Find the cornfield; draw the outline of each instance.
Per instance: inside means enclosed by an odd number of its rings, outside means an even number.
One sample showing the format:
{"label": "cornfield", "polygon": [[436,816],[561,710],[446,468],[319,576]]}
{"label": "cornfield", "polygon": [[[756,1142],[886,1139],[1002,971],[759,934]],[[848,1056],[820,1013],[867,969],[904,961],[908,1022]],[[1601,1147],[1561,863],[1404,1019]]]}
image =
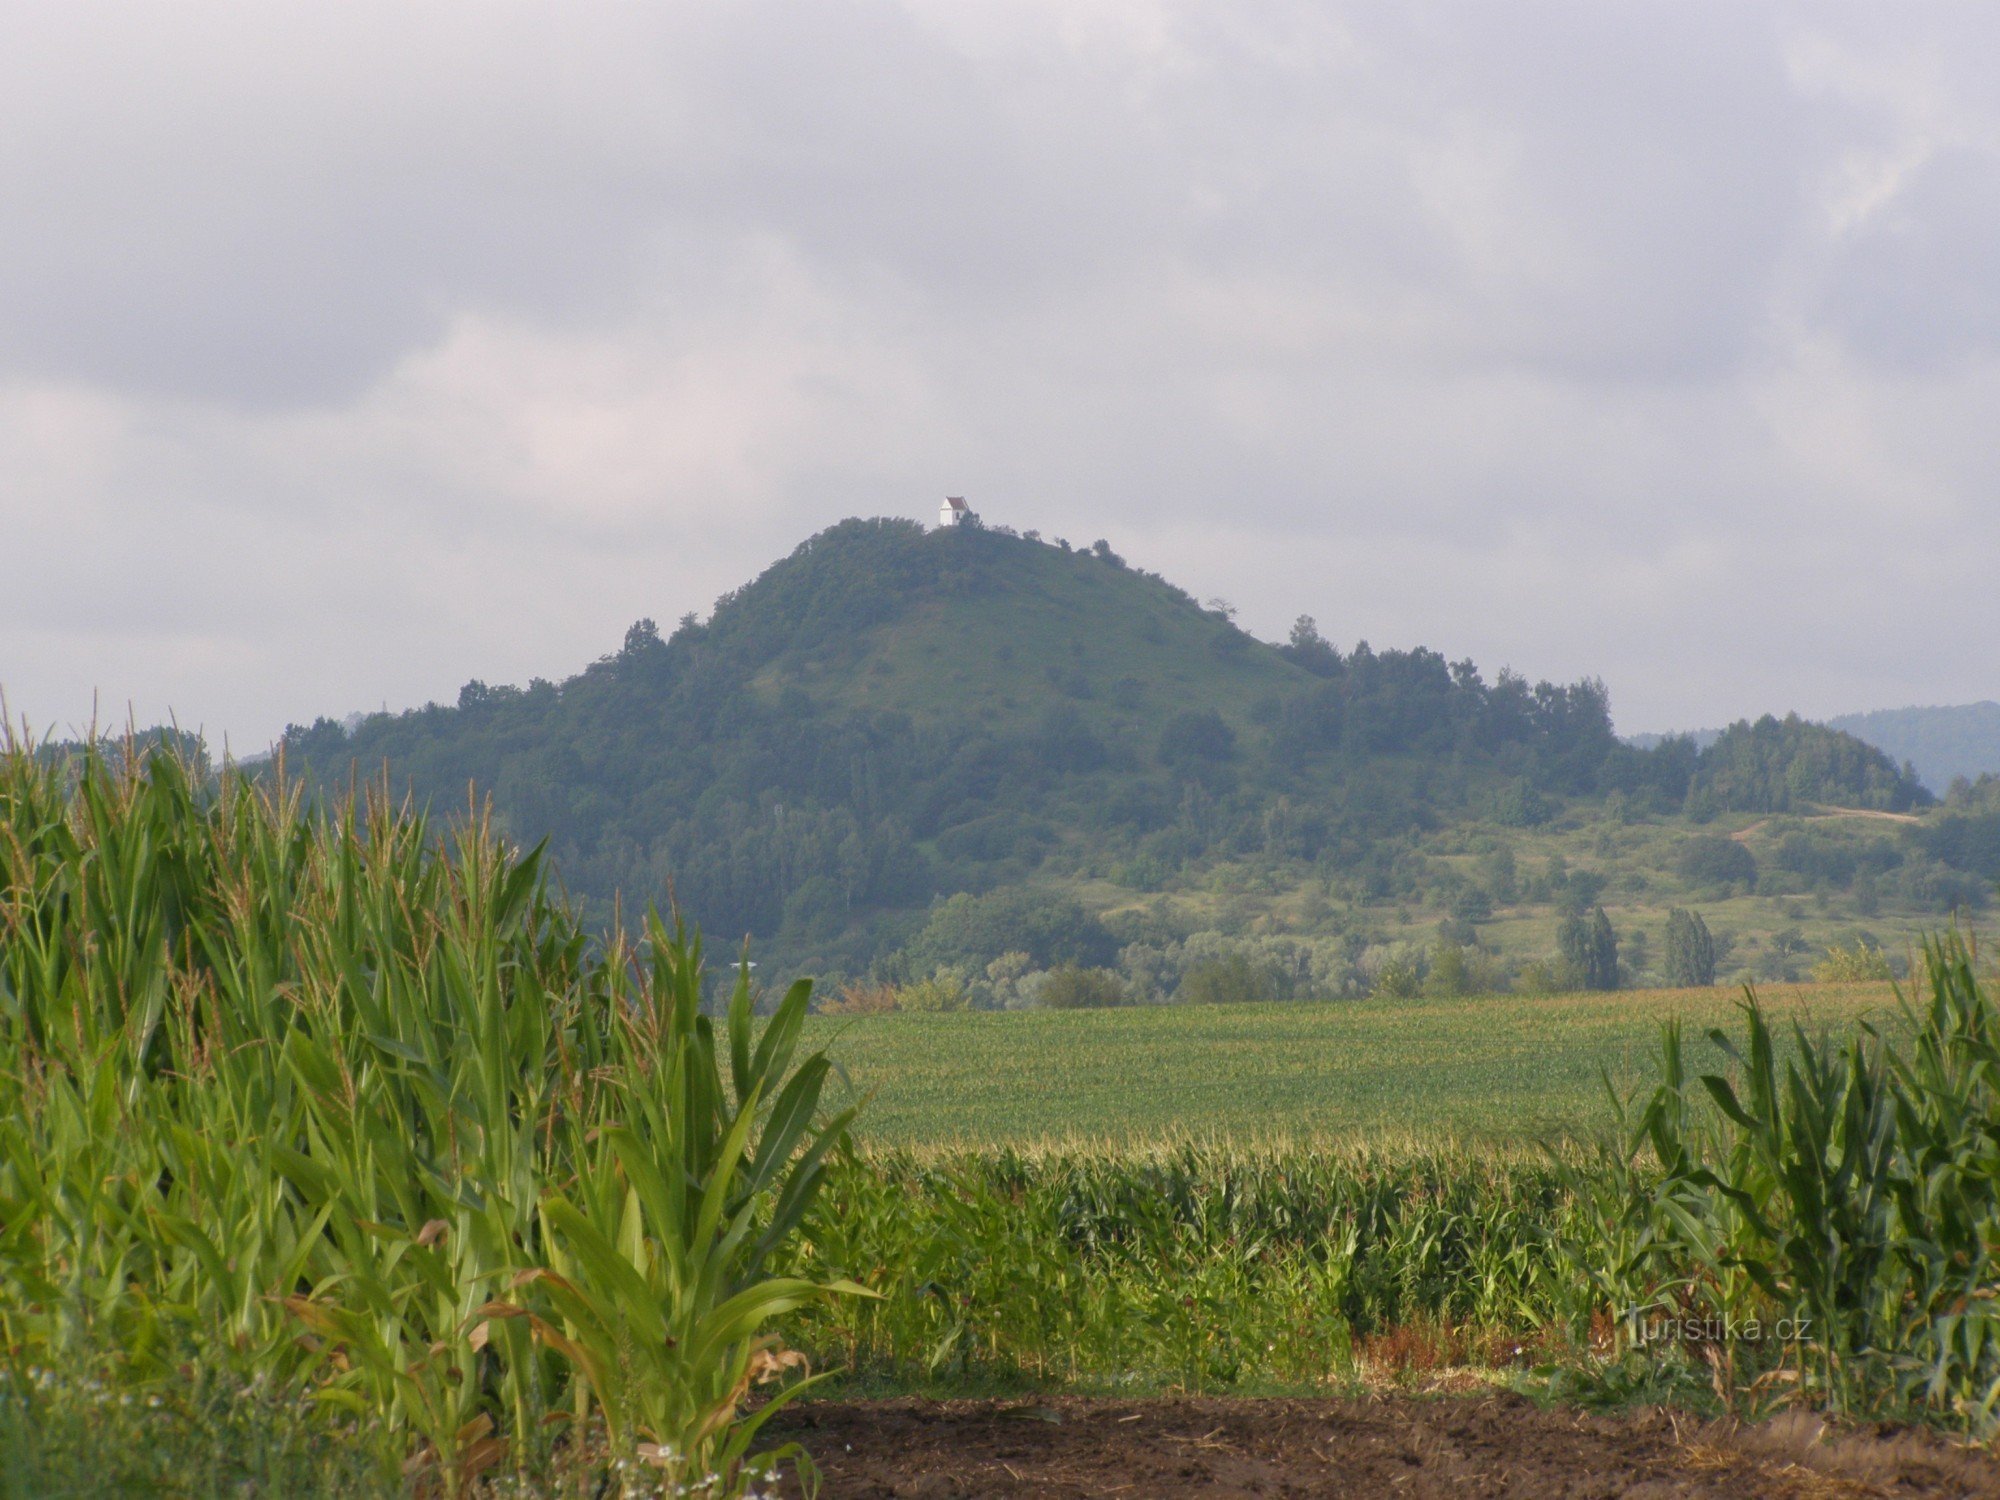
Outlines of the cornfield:
{"label": "cornfield", "polygon": [[649,915],[636,937],[593,931],[550,891],[539,853],[511,850],[474,811],[447,830],[377,790],[312,806],[282,776],[200,778],[168,753],[52,757],[0,746],[0,1498],[34,1491],[15,1469],[53,1431],[144,1441],[157,1405],[218,1433],[211,1466],[179,1475],[183,1491],[736,1494],[809,1457],[759,1436],[774,1411],[830,1376],[870,1389],[1287,1389],[1458,1365],[1509,1364],[1567,1394],[1920,1415],[1990,1435],[2000,1407],[2000,1016],[1965,944],[1938,940],[1896,1019],[1840,1038],[1777,1033],[1754,997],[1698,1050],[1667,1027],[1654,1088],[1627,1101],[1600,1145],[1544,1153],[1183,1143],[1156,1148],[871,1152],[855,1147],[824,1056],[802,1048],[809,987],[795,984],[762,1014],[747,971],[706,1000],[700,940]]}
{"label": "cornfield", "polygon": [[617,1475],[648,1492],[736,1493],[786,1457],[757,1449],[760,1423],[812,1381],[771,1330],[784,1315],[861,1288],[767,1269],[811,1205],[850,1117],[821,1108],[828,1063],[797,1048],[809,995],[799,984],[758,1020],[745,965],[718,1023],[704,1014],[700,942],[650,916],[639,938],[593,936],[549,893],[537,853],[511,851],[478,816],[445,833],[380,791],[316,809],[278,777],[198,780],[171,754],[48,758],[12,741],[0,749],[0,1341],[8,1355],[7,1422],[32,1429],[36,1384],[52,1370],[110,1367],[112,1380],[143,1392],[222,1378],[247,1399],[295,1398],[335,1435],[380,1456],[398,1487],[452,1495],[512,1473]]}
{"label": "cornfield", "polygon": [[1621,1145],[1571,1176],[1578,1199],[1592,1203],[1592,1232],[1576,1259],[1603,1302],[1621,1309],[1638,1343],[1648,1327],[1701,1330],[1700,1355],[1725,1400],[1797,1401],[1857,1413],[1907,1410],[1990,1435],[2000,1413],[2000,1014],[1967,943],[1954,933],[1929,943],[1914,987],[1898,996],[1902,1023],[1891,1032],[1865,1024],[1843,1041],[1795,1030],[1779,1038],[1752,995],[1744,1001],[1741,1040],[1718,1028],[1709,1035],[1731,1064],[1691,1079],[1679,1028],[1665,1028],[1659,1085],[1628,1118]]}

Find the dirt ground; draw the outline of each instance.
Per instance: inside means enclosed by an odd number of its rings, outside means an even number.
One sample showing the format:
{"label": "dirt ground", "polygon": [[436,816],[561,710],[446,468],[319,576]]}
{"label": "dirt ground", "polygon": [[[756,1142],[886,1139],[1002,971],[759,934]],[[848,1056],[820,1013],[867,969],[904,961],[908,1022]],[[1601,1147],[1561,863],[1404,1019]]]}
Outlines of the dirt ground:
{"label": "dirt ground", "polygon": [[824,1500],[950,1500],[954,1497],[1120,1497],[1328,1497],[1577,1500],[1587,1497],[1756,1497],[1760,1500],[1860,1500],[1864,1497],[2000,1497],[2000,1459],[1956,1447],[1933,1434],[1897,1429],[1828,1430],[1816,1419],[1795,1415],[1757,1426],[1707,1422],[1658,1410],[1607,1416],[1541,1408],[1510,1393],[1439,1398],[1114,1400],[1055,1397],[1022,1402],[917,1400],[805,1403],[775,1420],[766,1434],[805,1445],[821,1467]]}

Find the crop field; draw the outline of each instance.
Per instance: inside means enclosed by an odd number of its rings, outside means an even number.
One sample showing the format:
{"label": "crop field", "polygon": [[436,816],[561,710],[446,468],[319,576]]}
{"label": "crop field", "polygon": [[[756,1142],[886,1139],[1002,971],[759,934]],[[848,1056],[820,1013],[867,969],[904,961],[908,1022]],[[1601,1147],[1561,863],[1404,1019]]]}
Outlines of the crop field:
{"label": "crop field", "polygon": [[[870,1141],[919,1149],[1081,1142],[1114,1145],[1188,1136],[1254,1142],[1310,1139],[1358,1142],[1456,1139],[1471,1143],[1530,1144],[1545,1138],[1594,1135],[1611,1122],[1603,1076],[1624,1094],[1650,1080],[1663,1022],[1679,1017],[1687,1034],[1690,1063],[1707,1069],[1721,1062],[1704,1032],[1739,1020],[1742,990],[1716,989],[1211,1006],[1174,1006],[1062,1012],[906,1014],[810,1020],[806,1043],[825,1049],[863,1099]],[[1772,1019],[1839,1034],[1863,1016],[1890,1022],[1898,1014],[1888,985],[1766,985],[1758,998]]]}
{"label": "crop field", "polygon": [[[1125,1493],[1014,1470],[1018,1427],[917,1451],[869,1435],[899,1427],[917,1448],[941,1406],[991,1428],[1026,1416],[1071,1431],[1068,1465],[1168,1465],[1152,1493],[1186,1492],[1180,1450],[1272,1449],[1341,1467],[1291,1431],[1377,1446],[1349,1398],[1512,1383],[1545,1400],[1754,1416],[1787,1407],[1917,1421],[1986,1440],[2000,1427],[2000,1011],[1968,945],[1934,942],[1912,987],[1912,1007],[1869,1035],[1855,1021],[1891,1015],[1886,988],[1773,988],[1747,1008],[1722,990],[841,1019],[809,1016],[798,984],[763,1018],[745,974],[714,1008],[696,939],[658,924],[601,937],[559,900],[536,863],[479,822],[443,834],[377,795],[362,807],[312,808],[282,782],[200,781],[172,757],[64,762],[0,753],[0,1494],[645,1497],[807,1492],[824,1457],[831,1495],[931,1471],[941,1493]],[[1473,1406],[1452,1419],[1544,1448],[1527,1407]],[[1615,1459],[1633,1477],[1678,1461],[1642,1420]],[[1691,1325],[1793,1329],[1711,1358]],[[1966,1495],[1996,1488],[1947,1475],[1897,1493]],[[1633,1096],[1620,1129],[1600,1071]],[[1416,1402],[1385,1418],[1431,1430]]]}

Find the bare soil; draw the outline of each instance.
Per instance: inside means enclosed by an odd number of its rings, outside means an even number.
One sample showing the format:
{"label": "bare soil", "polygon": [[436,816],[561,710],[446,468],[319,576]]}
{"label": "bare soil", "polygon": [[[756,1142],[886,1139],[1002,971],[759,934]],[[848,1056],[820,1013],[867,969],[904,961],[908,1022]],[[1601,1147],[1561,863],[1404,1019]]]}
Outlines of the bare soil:
{"label": "bare soil", "polygon": [[820,1465],[825,1500],[953,1500],[957,1497],[1120,1497],[1407,1497],[1579,1499],[1586,1497],[1756,1497],[1760,1500],[1860,1500],[1864,1497],[2000,1497],[2000,1460],[1926,1432],[1895,1428],[1830,1429],[1817,1419],[1797,1414],[1757,1425],[1705,1421],[1656,1409],[1612,1415],[1545,1409],[1509,1392],[1447,1397],[1388,1396],[1322,1400],[1189,1398],[1140,1400],[1058,1397],[1023,1401],[898,1399],[889,1401],[805,1403],[775,1419],[767,1435],[800,1442]]}

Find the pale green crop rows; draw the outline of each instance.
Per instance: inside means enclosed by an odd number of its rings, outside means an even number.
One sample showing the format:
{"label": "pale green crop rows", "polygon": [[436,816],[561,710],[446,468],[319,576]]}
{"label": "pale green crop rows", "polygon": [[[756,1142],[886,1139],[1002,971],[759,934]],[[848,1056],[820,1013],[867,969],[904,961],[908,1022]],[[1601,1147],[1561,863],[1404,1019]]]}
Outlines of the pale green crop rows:
{"label": "pale green crop rows", "polygon": [[[806,1029],[866,1098],[869,1140],[910,1147],[1017,1145],[1053,1141],[1128,1145],[1186,1136],[1254,1142],[1294,1139],[1530,1144],[1545,1137],[1599,1132],[1608,1121],[1604,1071],[1623,1089],[1650,1076],[1662,1022],[1679,1017],[1692,1034],[1734,1016],[1741,991],[1715,990],[1173,1007],[1064,1012],[964,1013],[812,1018]],[[1843,1033],[1857,1016],[1891,1011],[1888,986],[1769,986],[1760,997],[1771,1014]]]}

